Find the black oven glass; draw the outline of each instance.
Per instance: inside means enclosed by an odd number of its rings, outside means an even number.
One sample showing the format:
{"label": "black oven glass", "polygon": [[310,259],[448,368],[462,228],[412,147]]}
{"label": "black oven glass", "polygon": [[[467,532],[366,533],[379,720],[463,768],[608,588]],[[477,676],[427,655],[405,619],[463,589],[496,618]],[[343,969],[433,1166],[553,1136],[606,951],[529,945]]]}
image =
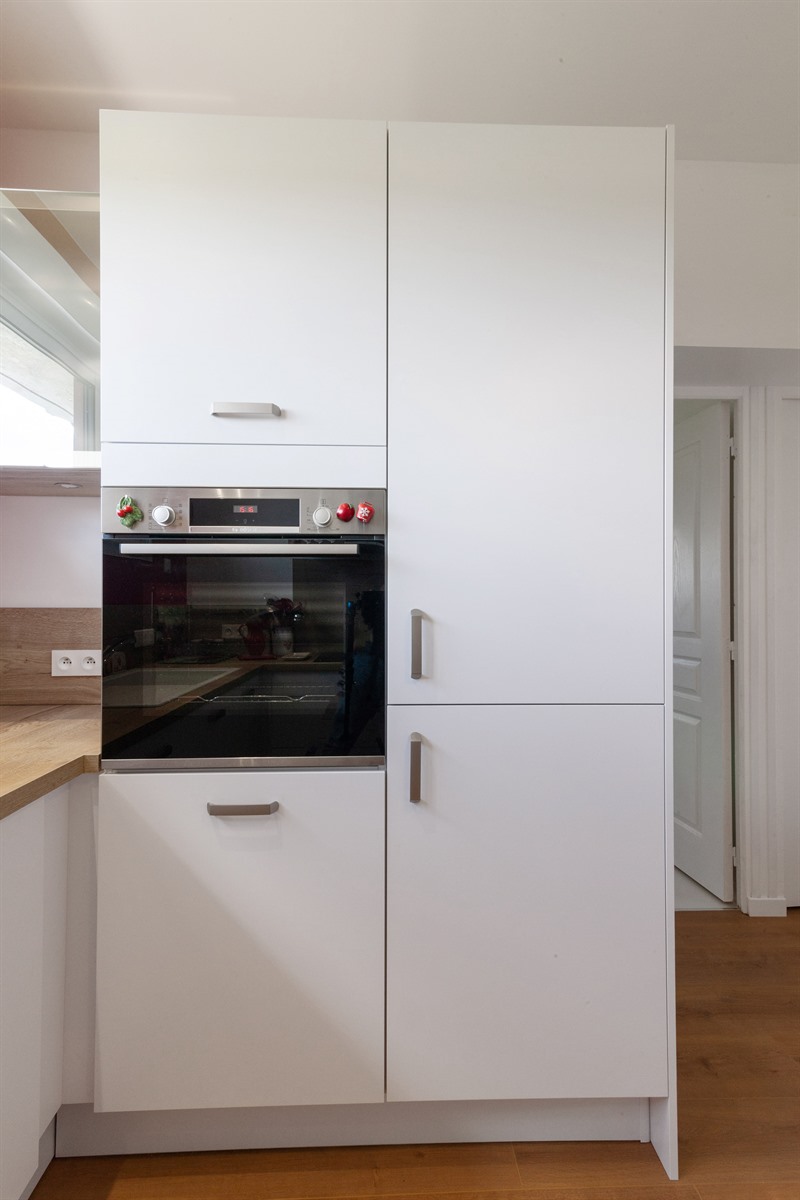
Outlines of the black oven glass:
{"label": "black oven glass", "polygon": [[186,553],[160,542],[159,552],[124,555],[119,539],[104,538],[103,759],[157,760],[167,766],[170,760],[305,758],[381,757],[385,754],[385,641],[384,548],[380,541],[362,541],[354,554],[312,557],[286,550],[286,554]]}
{"label": "black oven glass", "polygon": [[242,500],[214,498],[191,498],[189,504],[190,509],[189,522],[192,528],[238,527],[259,526],[263,528],[276,529],[298,530],[300,525],[300,501],[295,498],[270,498],[254,500]]}

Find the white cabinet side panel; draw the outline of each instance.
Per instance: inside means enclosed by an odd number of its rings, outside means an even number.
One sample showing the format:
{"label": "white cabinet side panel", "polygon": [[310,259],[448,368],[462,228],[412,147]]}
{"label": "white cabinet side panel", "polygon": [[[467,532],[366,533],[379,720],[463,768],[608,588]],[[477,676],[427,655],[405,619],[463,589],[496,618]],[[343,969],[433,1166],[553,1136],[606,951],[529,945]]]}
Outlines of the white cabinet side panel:
{"label": "white cabinet side panel", "polygon": [[[388,671],[389,703],[663,703],[663,500],[665,131],[392,124],[390,130],[389,263],[389,409],[388,528],[390,549]],[[422,679],[410,679],[410,610],[424,612]]]}
{"label": "white cabinet side panel", "polygon": [[40,1101],[40,1134],[44,1133],[61,1106],[63,1089],[64,1023],[65,1001],[67,888],[69,796],[70,789],[68,784],[43,797],[43,944]]}
{"label": "white cabinet side panel", "polygon": [[[387,1096],[397,1101],[666,1095],[668,1079],[664,851],[663,708],[658,706],[407,706],[390,708],[388,746],[387,1023]],[[422,735],[421,803],[409,803],[409,736]]]}
{"label": "white cabinet side panel", "polygon": [[[383,1100],[384,776],[378,772],[106,775],[100,778],[98,849],[98,935],[96,1105],[98,1111],[370,1102]],[[278,801],[280,808],[270,816],[218,817],[208,814],[206,803],[247,804]]]}
{"label": "white cabinet side panel", "polygon": [[94,1093],[97,892],[95,827],[97,811],[98,776],[84,775],[70,783],[67,897],[67,936],[64,1031],[63,1104],[91,1103]]}
{"label": "white cabinet side panel", "polygon": [[40,1082],[42,1025],[44,804],[40,801],[7,816],[0,824],[0,938],[3,944],[0,965],[0,1196],[17,1199],[38,1167],[40,1127]]}

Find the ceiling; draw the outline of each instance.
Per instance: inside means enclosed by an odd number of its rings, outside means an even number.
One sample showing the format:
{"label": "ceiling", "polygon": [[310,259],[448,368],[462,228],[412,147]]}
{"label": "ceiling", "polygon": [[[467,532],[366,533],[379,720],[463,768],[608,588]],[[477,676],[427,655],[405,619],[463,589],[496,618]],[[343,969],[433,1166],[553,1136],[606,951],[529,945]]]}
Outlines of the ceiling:
{"label": "ceiling", "polygon": [[800,159],[800,0],[1,0],[2,125],[15,128],[96,131],[99,108],[383,119],[572,124],[675,125],[678,158],[786,163]]}

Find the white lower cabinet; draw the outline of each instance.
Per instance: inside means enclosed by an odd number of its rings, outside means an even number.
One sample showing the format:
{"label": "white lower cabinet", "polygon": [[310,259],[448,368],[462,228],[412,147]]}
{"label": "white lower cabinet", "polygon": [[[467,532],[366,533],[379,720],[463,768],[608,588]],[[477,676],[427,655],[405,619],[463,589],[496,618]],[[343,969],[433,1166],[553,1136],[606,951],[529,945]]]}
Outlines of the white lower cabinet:
{"label": "white lower cabinet", "polygon": [[[388,727],[387,1040],[387,1096],[394,1101],[536,1098],[666,1096],[668,1088],[666,926],[664,868],[663,708],[659,706],[442,706],[390,706]],[[411,734],[420,734],[420,802],[411,802]]]}
{"label": "white lower cabinet", "polygon": [[[381,1102],[384,1094],[384,774],[370,771],[104,775],[100,780],[98,844],[98,922],[96,1111],[120,1111]],[[210,815],[206,805],[272,805],[278,810],[264,815]]]}
{"label": "white lower cabinet", "polygon": [[[0,1198],[14,1200],[24,1193],[40,1168],[40,1141],[61,1105],[66,927],[68,787],[64,786],[4,818],[0,824],[0,1109]],[[43,1143],[41,1153],[49,1153]]]}

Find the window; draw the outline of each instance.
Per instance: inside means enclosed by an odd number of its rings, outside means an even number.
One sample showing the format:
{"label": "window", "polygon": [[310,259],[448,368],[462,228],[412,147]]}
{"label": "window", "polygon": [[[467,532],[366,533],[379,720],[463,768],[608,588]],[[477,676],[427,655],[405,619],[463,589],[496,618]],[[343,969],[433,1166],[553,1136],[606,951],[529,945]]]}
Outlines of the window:
{"label": "window", "polygon": [[99,337],[98,200],[97,196],[6,191],[0,193],[1,236],[0,247],[0,462],[6,465],[72,466],[75,451],[98,450]]}

